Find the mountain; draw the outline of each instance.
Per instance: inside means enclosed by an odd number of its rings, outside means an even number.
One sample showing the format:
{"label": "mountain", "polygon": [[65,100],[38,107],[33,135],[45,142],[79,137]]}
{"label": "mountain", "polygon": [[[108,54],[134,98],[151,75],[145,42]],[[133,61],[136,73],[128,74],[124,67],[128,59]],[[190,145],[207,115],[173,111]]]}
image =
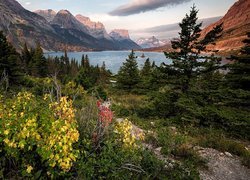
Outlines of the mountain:
{"label": "mountain", "polygon": [[86,27],[87,27],[88,30],[91,35],[96,38],[99,39],[105,38],[106,39],[111,39],[106,30],[104,26],[101,22],[95,22],[91,21],[89,17],[86,17],[82,15],[79,14],[75,16],[76,19]]}
{"label": "mountain", "polygon": [[209,32],[214,27],[219,24],[223,23],[223,30],[221,38],[218,39],[215,46],[211,46],[208,48],[213,49],[215,49],[223,51],[235,50],[239,49],[243,46],[242,39],[243,41],[246,37],[246,33],[250,31],[250,0],[238,0],[228,11],[225,16],[215,23],[207,27],[201,33],[203,37],[207,32]]}
{"label": "mountain", "polygon": [[49,10],[39,10],[35,11],[35,13],[43,17],[49,22],[51,22],[53,20],[57,13],[51,9],[47,9]]}
{"label": "mountain", "polygon": [[140,38],[135,42],[143,48],[149,48],[160,47],[166,44],[168,42],[165,40],[160,40],[158,39],[154,36],[153,36],[149,38]]}
{"label": "mountain", "polygon": [[22,46],[24,42],[27,42],[30,46],[34,47],[38,41],[47,49],[52,49],[56,40],[57,45],[61,45],[63,41],[60,41],[60,37],[56,34],[54,30],[46,20],[42,17],[36,14],[26,10],[17,2],[14,0],[0,0],[0,29],[6,34],[9,41],[18,49]]}
{"label": "mountain", "polygon": [[43,49],[50,51],[62,51],[66,48],[70,51],[102,50],[126,50],[131,49],[138,45],[131,40],[129,43],[126,41],[119,41],[112,38],[106,33],[104,26],[99,23],[96,23],[96,27],[79,22],[68,10],[62,10],[55,14],[54,10],[40,10],[35,13],[24,9],[16,0],[0,0],[0,30],[2,30],[14,47],[20,50],[25,42],[30,47],[34,48],[39,41]]}
{"label": "mountain", "polygon": [[126,47],[131,47],[131,49],[141,49],[141,47],[133,41],[130,38],[130,36],[128,30],[122,29],[116,29],[112,30],[109,34],[112,39],[120,44],[119,48],[122,49],[126,49]]}

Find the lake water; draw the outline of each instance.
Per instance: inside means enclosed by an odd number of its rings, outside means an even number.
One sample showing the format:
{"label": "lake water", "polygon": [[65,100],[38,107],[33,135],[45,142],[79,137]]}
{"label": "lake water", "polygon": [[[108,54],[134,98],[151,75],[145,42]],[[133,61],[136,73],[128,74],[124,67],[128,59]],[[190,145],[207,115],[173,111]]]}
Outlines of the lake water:
{"label": "lake water", "polygon": [[[69,58],[71,59],[73,58],[81,62],[82,55],[88,55],[91,66],[92,65],[96,66],[98,64],[100,67],[105,61],[106,67],[107,69],[111,70],[112,73],[117,73],[119,69],[128,57],[128,55],[132,52],[130,51],[101,51],[99,52],[69,52],[67,53]],[[154,60],[156,65],[160,65],[163,61],[164,62],[169,65],[170,61],[171,60],[166,59],[165,55],[162,53],[154,52],[135,52],[136,56],[138,56],[137,60],[139,68],[142,68],[144,63],[145,62],[148,57],[152,63]],[[45,54],[46,57],[51,56],[49,57],[54,57],[58,56],[59,57],[64,55],[64,53],[62,52],[50,52]],[[144,53],[145,57],[144,59],[140,56]]]}

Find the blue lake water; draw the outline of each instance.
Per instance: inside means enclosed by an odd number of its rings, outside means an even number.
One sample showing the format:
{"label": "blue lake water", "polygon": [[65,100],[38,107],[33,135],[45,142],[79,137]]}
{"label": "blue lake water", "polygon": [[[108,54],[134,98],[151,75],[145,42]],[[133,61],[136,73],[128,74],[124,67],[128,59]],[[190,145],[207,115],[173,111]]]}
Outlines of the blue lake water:
{"label": "blue lake water", "polygon": [[[68,52],[68,56],[70,59],[74,58],[80,62],[83,54],[88,55],[90,63],[90,64],[95,66],[97,65],[101,66],[105,61],[106,67],[107,69],[111,70],[112,73],[117,73],[119,69],[128,57],[130,53],[130,51],[101,51],[99,52]],[[149,58],[152,63],[154,60],[156,65],[160,65],[163,61],[164,62],[169,65],[170,61],[171,60],[166,59],[165,55],[162,53],[154,52],[135,52],[136,56],[138,57],[137,60],[139,68],[143,68],[142,67],[147,58]],[[59,57],[64,55],[64,53],[62,52],[50,52],[45,54],[46,57],[51,56],[49,57],[54,57],[58,56]],[[144,53],[145,57],[144,59],[140,56]]]}

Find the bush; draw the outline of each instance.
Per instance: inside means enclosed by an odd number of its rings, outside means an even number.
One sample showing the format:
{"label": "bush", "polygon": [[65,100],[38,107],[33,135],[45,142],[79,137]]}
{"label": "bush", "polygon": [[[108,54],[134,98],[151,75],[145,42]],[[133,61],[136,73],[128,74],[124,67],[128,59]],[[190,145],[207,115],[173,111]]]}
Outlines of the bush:
{"label": "bush", "polygon": [[50,103],[46,98],[37,100],[31,93],[26,92],[22,92],[12,99],[4,99],[4,106],[1,101],[0,114],[1,123],[0,130],[0,143],[2,147],[1,149],[7,158],[13,160],[5,163],[4,172],[11,172],[11,168],[15,169],[20,176],[35,176],[38,172],[44,176],[55,177],[68,173],[76,160],[79,152],[74,148],[74,144],[78,141],[79,134],[77,130],[77,126],[72,105],[72,101],[68,101],[66,97],[61,98],[60,102],[54,102]]}

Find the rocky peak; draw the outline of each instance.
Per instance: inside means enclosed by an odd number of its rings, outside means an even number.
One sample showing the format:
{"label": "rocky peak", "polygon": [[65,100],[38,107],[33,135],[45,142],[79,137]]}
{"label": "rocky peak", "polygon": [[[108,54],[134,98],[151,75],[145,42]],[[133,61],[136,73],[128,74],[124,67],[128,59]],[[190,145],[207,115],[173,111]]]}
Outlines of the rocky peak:
{"label": "rocky peak", "polygon": [[76,19],[88,29],[89,34],[98,39],[102,39],[103,38],[111,40],[111,38],[107,33],[105,28],[103,24],[99,22],[95,22],[91,21],[89,17],[86,17],[82,15],[79,14],[75,16]]}
{"label": "rocky peak", "polygon": [[57,13],[53,10],[51,9],[47,9],[49,10],[39,10],[35,11],[35,13],[43,17],[49,22],[53,21],[53,20]]}
{"label": "rocky peak", "polygon": [[66,29],[64,28],[69,29],[74,29],[79,31],[88,32],[87,28],[81,23],[67,10],[60,10],[56,15],[51,23],[52,25],[56,25],[61,26],[59,27]]}
{"label": "rocky peak", "polygon": [[126,39],[130,39],[129,33],[128,30],[122,29],[114,29],[116,30],[112,30],[109,35],[113,38],[119,40]]}
{"label": "rocky peak", "polygon": [[74,16],[67,10],[61,10],[56,14],[63,14],[71,16],[71,15]]}
{"label": "rocky peak", "polygon": [[75,16],[76,19],[83,24],[89,28],[94,29],[103,29],[105,28],[103,24],[99,22],[95,22],[91,21],[89,17],[87,17],[83,16],[79,14]]}
{"label": "rocky peak", "polygon": [[149,48],[158,47],[162,46],[166,44],[166,40],[160,40],[158,39],[154,36],[153,36],[149,38],[140,38],[135,42],[143,48]]}

